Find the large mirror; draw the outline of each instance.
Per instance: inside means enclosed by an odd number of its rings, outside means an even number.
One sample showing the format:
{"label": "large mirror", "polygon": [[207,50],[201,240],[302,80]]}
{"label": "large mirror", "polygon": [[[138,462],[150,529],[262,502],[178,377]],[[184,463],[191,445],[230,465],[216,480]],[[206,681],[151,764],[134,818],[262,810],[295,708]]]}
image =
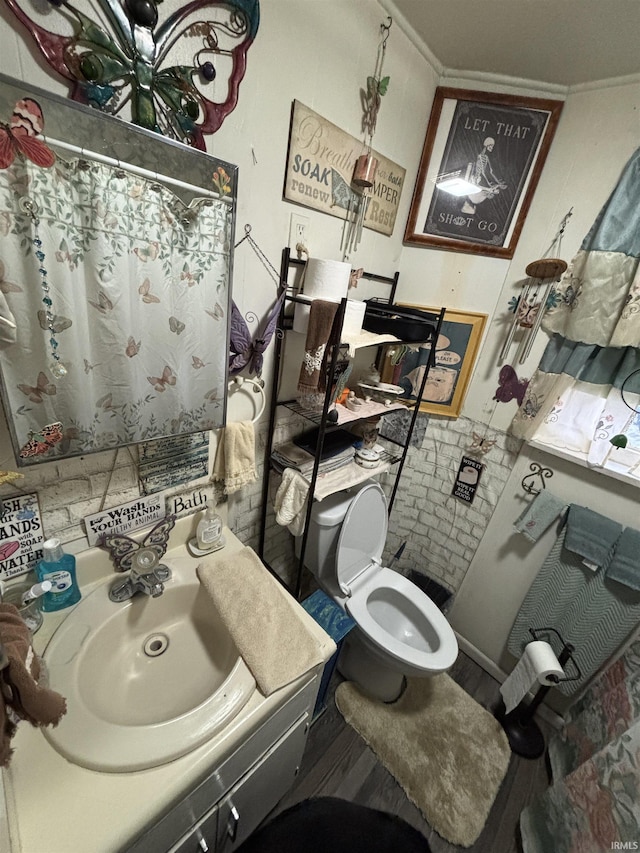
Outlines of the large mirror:
{"label": "large mirror", "polygon": [[0,324],[2,397],[18,464],[23,466],[160,438],[217,428],[224,424],[229,343],[228,336],[237,169],[206,154],[0,74]]}

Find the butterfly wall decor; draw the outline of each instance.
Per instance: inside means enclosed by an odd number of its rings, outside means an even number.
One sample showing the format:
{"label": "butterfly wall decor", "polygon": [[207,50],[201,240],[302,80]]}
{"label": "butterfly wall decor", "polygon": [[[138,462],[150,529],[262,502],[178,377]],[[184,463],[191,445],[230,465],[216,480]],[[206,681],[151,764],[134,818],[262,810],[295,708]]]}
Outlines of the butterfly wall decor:
{"label": "butterfly wall decor", "polygon": [[23,98],[16,103],[11,117],[8,123],[0,122],[0,169],[7,169],[13,162],[16,155],[29,159],[38,166],[46,168],[50,167],[56,162],[56,155],[38,136],[44,131],[44,116],[38,103],[30,98]]}
{"label": "butterfly wall decor", "polygon": [[54,422],[43,427],[39,433],[31,433],[30,438],[21,449],[19,454],[21,458],[26,458],[47,453],[58,443],[63,440],[63,424],[60,422]]}
{"label": "butterfly wall decor", "polygon": [[522,404],[529,381],[528,379],[519,379],[513,367],[509,365],[505,365],[500,369],[499,376],[499,384],[493,399],[505,403],[515,399],[520,407]]}
{"label": "butterfly wall decor", "polygon": [[[256,36],[259,24],[259,0],[192,0],[160,22],[156,0],[101,0],[92,7],[95,20],[66,0],[53,0],[42,13],[24,0],[6,0],[7,5],[29,32],[51,68],[71,84],[71,98],[117,116],[127,104],[132,122],[205,151],[204,135],[216,132],[237,103],[240,84],[245,72],[248,50]],[[73,26],[72,35],[63,35],[41,25],[56,13],[62,16],[66,27]],[[221,70],[226,79],[217,80],[216,91],[224,93],[224,100],[217,102],[203,93]],[[183,60],[195,37],[200,39],[191,66]],[[206,9],[211,19],[203,20]]]}
{"label": "butterfly wall decor", "polygon": [[174,515],[169,515],[157,523],[145,537],[139,542],[125,535],[116,533],[104,535],[98,543],[101,547],[109,551],[117,572],[129,571],[138,562],[143,563],[146,571],[148,571],[155,567],[166,551],[170,532],[174,526],[176,518]]}

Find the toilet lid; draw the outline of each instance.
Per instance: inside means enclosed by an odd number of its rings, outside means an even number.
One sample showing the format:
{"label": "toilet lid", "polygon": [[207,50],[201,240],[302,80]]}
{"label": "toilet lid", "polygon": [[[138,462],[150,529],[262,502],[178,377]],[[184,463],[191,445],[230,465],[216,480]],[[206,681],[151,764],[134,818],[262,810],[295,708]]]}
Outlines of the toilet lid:
{"label": "toilet lid", "polygon": [[336,555],[336,564],[337,580],[342,591],[349,595],[354,580],[369,568],[379,568],[388,530],[387,502],[383,492],[377,482],[366,486],[356,494],[349,506],[344,518],[338,540]]}

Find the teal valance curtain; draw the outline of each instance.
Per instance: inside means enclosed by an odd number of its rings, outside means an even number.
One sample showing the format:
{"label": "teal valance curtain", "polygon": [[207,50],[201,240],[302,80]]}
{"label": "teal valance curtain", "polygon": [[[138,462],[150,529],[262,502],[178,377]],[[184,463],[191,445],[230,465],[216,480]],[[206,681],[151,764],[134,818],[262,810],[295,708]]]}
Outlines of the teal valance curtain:
{"label": "teal valance curtain", "polygon": [[580,456],[592,467],[604,466],[611,451],[610,437],[623,431],[630,436],[629,446],[637,451],[640,465],[640,416],[633,412],[640,400],[640,374],[630,375],[640,368],[640,155],[639,148],[627,163],[619,182],[601,211],[552,296],[553,304],[546,313],[542,326],[551,336],[538,368],[530,381],[522,404],[512,422],[511,431],[520,438],[537,440]]}

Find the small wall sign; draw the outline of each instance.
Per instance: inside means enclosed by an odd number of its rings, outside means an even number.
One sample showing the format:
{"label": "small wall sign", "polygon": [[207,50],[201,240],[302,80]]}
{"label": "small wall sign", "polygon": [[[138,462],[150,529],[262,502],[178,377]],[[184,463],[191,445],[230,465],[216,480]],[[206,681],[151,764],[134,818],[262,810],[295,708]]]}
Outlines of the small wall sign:
{"label": "small wall sign", "polygon": [[467,456],[463,456],[461,461],[452,492],[453,496],[471,504],[475,497],[481,475],[485,466],[477,460]]}
{"label": "small wall sign", "polygon": [[167,497],[166,502],[167,513],[178,518],[204,510],[207,505],[215,505],[215,501],[212,487],[207,488],[197,488],[185,491],[178,494]]}
{"label": "small wall sign", "polygon": [[166,516],[164,498],[162,494],[157,493],[148,496],[142,497],[102,512],[87,516],[84,519],[89,545],[94,546],[105,534],[124,533],[128,534],[140,528],[145,527]]}
{"label": "small wall sign", "polygon": [[40,515],[37,493],[3,498],[4,511],[0,517],[0,578],[7,579],[23,574],[31,570],[42,557],[42,545],[45,539]]}

